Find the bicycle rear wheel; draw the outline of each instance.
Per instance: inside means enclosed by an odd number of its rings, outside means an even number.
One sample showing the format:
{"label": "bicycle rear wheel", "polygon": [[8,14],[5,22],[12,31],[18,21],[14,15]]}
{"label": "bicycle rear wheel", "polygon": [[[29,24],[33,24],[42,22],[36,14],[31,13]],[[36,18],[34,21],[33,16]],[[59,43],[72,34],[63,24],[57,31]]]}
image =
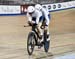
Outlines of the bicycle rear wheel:
{"label": "bicycle rear wheel", "polygon": [[51,40],[47,41],[47,32],[45,32],[44,35],[44,49],[46,53],[48,52],[49,48],[50,41]]}
{"label": "bicycle rear wheel", "polygon": [[32,54],[34,50],[35,44],[35,38],[36,40],[35,33],[34,32],[30,32],[28,36],[27,45],[27,50],[29,55],[33,55]]}

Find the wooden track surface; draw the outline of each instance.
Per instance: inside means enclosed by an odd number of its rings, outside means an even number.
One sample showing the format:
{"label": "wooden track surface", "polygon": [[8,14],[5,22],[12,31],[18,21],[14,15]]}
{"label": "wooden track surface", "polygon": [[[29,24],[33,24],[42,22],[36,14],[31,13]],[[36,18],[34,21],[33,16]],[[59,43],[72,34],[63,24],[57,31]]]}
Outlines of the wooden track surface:
{"label": "wooden track surface", "polygon": [[66,10],[62,11],[54,12],[51,13],[51,19],[50,28],[51,38],[50,49],[48,54],[45,53],[43,48],[39,50],[40,49],[36,49],[38,48],[36,47],[34,52],[32,56],[30,57],[29,57],[26,49],[27,45],[26,47],[27,41],[27,36],[30,31],[30,27],[24,27],[24,25],[27,25],[27,19],[25,15],[19,16],[0,16],[0,59],[26,59],[24,58],[29,59],[46,59],[48,58],[46,57],[50,57],[47,59],[53,59],[53,57],[59,55],[59,56],[64,55],[66,54],[64,53],[73,53],[75,54],[74,50],[75,52],[75,9],[69,9],[71,10]]}

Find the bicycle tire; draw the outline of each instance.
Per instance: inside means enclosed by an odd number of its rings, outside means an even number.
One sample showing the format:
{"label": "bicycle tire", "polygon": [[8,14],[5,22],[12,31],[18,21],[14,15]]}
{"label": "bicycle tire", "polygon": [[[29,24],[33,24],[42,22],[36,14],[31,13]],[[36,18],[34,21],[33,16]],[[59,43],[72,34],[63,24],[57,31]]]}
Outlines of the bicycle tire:
{"label": "bicycle tire", "polygon": [[[29,55],[33,55],[32,54],[34,50],[35,44],[35,37],[36,39],[35,34],[34,32],[30,32],[28,36],[27,45],[27,50]],[[31,50],[30,52],[29,45],[31,46]]]}
{"label": "bicycle tire", "polygon": [[49,49],[50,39],[48,42],[47,39],[47,34],[48,33],[44,32],[44,49],[46,53],[47,53]]}

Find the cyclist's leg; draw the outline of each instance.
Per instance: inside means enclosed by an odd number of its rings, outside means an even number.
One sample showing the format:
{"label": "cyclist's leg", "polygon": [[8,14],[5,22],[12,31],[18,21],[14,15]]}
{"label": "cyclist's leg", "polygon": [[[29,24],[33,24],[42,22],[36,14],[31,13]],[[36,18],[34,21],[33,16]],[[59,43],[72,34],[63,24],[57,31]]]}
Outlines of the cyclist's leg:
{"label": "cyclist's leg", "polygon": [[47,41],[51,40],[50,39],[49,27],[49,26],[50,25],[46,26],[47,34]]}
{"label": "cyclist's leg", "polygon": [[42,46],[43,38],[43,30],[41,28],[42,23],[40,22],[39,21],[38,27],[39,28],[37,28],[39,32],[38,31],[39,36],[38,43],[39,41],[38,45],[39,44],[38,48],[40,49],[43,45]]}
{"label": "cyclist's leg", "polygon": [[38,27],[39,35],[40,41],[42,38],[43,34],[43,30],[41,28],[42,22],[39,22]]}
{"label": "cyclist's leg", "polygon": [[46,28],[47,32],[47,39],[49,42],[50,38],[49,27],[50,19],[51,21],[50,15],[50,13],[48,16],[49,20],[46,20],[46,24],[47,24]]}
{"label": "cyclist's leg", "polygon": [[39,33],[39,37],[42,42],[43,36],[43,29],[41,28],[44,17],[42,15],[39,20],[38,27]]}

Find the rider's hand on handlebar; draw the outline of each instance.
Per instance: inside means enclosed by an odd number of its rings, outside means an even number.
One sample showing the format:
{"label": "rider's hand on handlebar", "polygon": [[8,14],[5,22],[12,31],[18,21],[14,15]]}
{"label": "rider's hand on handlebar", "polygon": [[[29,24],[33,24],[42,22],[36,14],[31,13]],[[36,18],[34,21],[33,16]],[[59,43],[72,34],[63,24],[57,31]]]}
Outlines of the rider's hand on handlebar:
{"label": "rider's hand on handlebar", "polygon": [[28,21],[29,26],[33,26],[32,25],[31,21]]}
{"label": "rider's hand on handlebar", "polygon": [[28,24],[31,26],[36,24],[35,21],[28,21]]}

